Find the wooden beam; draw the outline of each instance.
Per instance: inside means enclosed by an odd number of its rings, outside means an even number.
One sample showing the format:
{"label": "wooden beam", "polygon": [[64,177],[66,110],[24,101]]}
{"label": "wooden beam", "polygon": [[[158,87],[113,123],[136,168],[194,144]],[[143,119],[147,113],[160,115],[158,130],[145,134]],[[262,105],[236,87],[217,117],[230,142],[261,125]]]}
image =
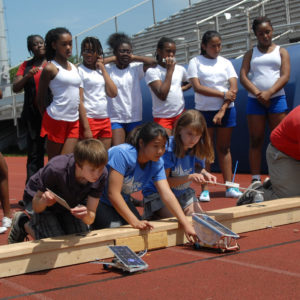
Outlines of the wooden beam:
{"label": "wooden beam", "polygon": [[[72,235],[54,238],[49,238],[38,241],[33,241],[1,246],[0,249],[0,278],[54,268],[93,261],[96,259],[105,259],[113,256],[112,252],[108,249],[107,245],[128,245],[135,251],[139,251],[148,248],[148,250],[178,245],[187,242],[186,238],[183,231],[178,225],[176,219],[172,218],[153,222],[154,228],[150,233],[138,230],[128,226],[123,226],[119,228],[96,230],[84,235]],[[278,200],[211,211],[208,214],[233,231],[239,233],[265,228],[269,226],[276,226],[298,222],[300,221],[300,198],[287,198]]]}

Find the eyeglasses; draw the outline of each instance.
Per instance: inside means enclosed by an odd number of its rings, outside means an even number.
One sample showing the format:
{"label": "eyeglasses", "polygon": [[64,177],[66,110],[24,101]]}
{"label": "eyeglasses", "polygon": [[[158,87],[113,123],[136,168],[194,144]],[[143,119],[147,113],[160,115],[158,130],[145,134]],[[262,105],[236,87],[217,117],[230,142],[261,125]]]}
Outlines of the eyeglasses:
{"label": "eyeglasses", "polygon": [[122,54],[126,54],[124,53],[128,54],[131,54],[132,52],[132,50],[128,49],[119,49],[118,52]]}

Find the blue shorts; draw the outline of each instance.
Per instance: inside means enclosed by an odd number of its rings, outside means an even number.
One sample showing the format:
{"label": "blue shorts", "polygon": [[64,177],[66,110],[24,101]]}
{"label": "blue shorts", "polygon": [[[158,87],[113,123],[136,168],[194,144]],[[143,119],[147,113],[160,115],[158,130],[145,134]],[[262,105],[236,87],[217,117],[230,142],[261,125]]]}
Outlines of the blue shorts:
{"label": "blue shorts", "polygon": [[112,130],[119,129],[119,128],[123,128],[127,133],[131,131],[136,127],[142,124],[142,121],[137,121],[139,122],[126,123],[122,123],[112,122],[111,125]]}
{"label": "blue shorts", "polygon": [[216,114],[217,114],[219,110],[211,111],[200,111],[203,115],[205,118],[207,125],[208,128],[218,128],[216,127],[226,128],[235,127],[236,125],[236,108],[234,107],[233,107],[226,109],[226,111],[224,116],[222,119],[222,124],[220,125],[213,123],[213,119]]}
{"label": "blue shorts", "polygon": [[288,109],[287,105],[286,96],[284,95],[280,95],[282,96],[278,96],[271,99],[271,103],[270,107],[266,107],[259,102],[256,98],[248,97],[246,114],[249,115],[266,115],[269,113],[282,113],[286,111]]}

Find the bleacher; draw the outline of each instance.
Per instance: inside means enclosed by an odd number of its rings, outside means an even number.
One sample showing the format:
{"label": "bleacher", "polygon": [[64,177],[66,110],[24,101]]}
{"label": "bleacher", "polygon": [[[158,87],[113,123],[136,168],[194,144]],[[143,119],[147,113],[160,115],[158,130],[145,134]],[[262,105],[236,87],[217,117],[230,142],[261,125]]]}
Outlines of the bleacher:
{"label": "bleacher", "polygon": [[[173,38],[177,44],[177,61],[181,63],[187,63],[190,58],[198,54],[200,50],[200,43],[201,37],[206,30],[215,30],[217,25],[223,40],[223,46],[222,55],[231,58],[242,55],[251,45],[255,44],[255,38],[252,32],[250,36],[251,40],[247,45],[248,34],[247,27],[248,20],[245,11],[262,2],[257,0],[239,1],[241,0],[202,0],[185,9],[157,23],[132,36],[134,52],[139,55],[154,55],[158,40],[163,36],[167,36]],[[266,14],[272,21],[274,29],[274,36],[277,44],[287,44],[292,41],[300,40],[300,0],[269,0],[263,5],[251,10],[250,13],[250,26],[255,16]],[[227,18],[223,12],[218,16],[218,20],[212,18],[203,23],[198,26],[196,22],[203,20],[232,6],[242,2],[243,3],[228,11]],[[281,26],[288,23],[297,24],[293,26]],[[289,14],[287,14],[286,9],[289,5]],[[279,36],[283,34],[281,38],[275,38]],[[291,31],[287,32],[288,28]]]}

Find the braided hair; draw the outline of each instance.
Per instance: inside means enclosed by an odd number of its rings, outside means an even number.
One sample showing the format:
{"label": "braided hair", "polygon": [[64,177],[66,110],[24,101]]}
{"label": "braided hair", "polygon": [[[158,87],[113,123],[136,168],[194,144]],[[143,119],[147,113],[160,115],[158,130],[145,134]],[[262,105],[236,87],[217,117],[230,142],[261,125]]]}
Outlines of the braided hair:
{"label": "braided hair", "polygon": [[101,43],[98,38],[94,37],[88,37],[84,38],[81,44],[81,56],[84,51],[84,48],[86,44],[89,44],[93,50],[98,56],[102,56],[103,54],[103,49]]}

